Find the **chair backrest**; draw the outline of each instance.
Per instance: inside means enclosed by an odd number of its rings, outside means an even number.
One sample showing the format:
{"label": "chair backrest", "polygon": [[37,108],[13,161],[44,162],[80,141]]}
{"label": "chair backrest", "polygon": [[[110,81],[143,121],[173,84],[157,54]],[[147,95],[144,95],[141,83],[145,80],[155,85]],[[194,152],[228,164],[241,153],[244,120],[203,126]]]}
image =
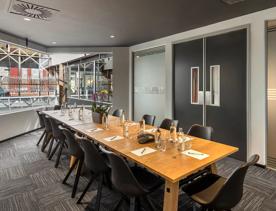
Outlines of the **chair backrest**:
{"label": "chair backrest", "polygon": [[45,115],[46,114],[42,114],[42,115],[44,121],[46,133],[47,131],[48,133],[52,132],[52,127],[50,121],[49,122],[50,117]]}
{"label": "chair backrest", "polygon": [[146,191],[139,183],[133,174],[131,170],[125,160],[121,157],[120,156],[113,153],[102,148],[100,148],[101,150],[107,154],[111,167],[111,180],[113,185],[117,190],[123,194],[131,197],[134,196],[138,196],[146,193]]}
{"label": "chair backrest", "polygon": [[54,110],[60,110],[61,109],[61,105],[55,105],[54,108]]}
{"label": "chair backrest", "polygon": [[121,117],[123,113],[123,109],[115,109],[117,110],[113,111],[112,116]]}
{"label": "chair backrest", "polygon": [[178,120],[167,119],[167,118],[163,120],[160,125],[160,128],[168,130],[170,130],[170,127],[172,123],[174,123],[177,129],[178,127]]}
{"label": "chair backrest", "polygon": [[232,174],[227,180],[214,199],[211,203],[213,208],[225,210],[231,209],[238,204],[238,203],[241,199],[243,194],[243,185],[246,174],[249,167],[257,163],[259,159],[259,155],[253,155],[246,164],[243,165],[235,170]]}
{"label": "chair backrest", "polygon": [[44,128],[45,126],[44,120],[42,116],[44,114],[40,113],[42,112],[38,110],[36,111],[39,118],[39,122],[41,127]]}
{"label": "chair backrest", "polygon": [[56,120],[52,118],[49,119],[52,129],[53,137],[60,140],[64,140],[65,138],[65,137],[58,125]]}
{"label": "chair backrest", "polygon": [[145,124],[154,126],[154,121],[155,123],[156,116],[154,115],[145,114],[145,116],[144,114],[142,118],[145,120]]}
{"label": "chair backrest", "polygon": [[80,147],[79,142],[78,144],[76,140],[75,139],[74,134],[69,130],[65,128],[61,128],[61,130],[65,136],[66,138],[65,140],[68,146],[68,153],[71,155],[76,157],[80,159],[81,158],[84,156],[84,152],[83,151]]}
{"label": "chair backrest", "polygon": [[213,131],[213,128],[211,127],[206,127],[201,125],[195,124],[191,126],[187,133],[189,135],[197,137],[204,139],[211,140]]}
{"label": "chair backrest", "polygon": [[80,142],[80,146],[84,152],[84,158],[85,166],[91,171],[95,174],[99,174],[104,172],[108,170],[108,166],[107,166],[105,161],[103,157],[93,142],[85,138],[80,137],[75,135],[76,139]]}

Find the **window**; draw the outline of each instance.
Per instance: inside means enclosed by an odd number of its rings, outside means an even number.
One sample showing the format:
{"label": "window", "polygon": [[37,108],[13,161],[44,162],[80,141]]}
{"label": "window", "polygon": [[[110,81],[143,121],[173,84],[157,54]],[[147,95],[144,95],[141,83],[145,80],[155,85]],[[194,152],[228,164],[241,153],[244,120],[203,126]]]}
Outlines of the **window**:
{"label": "window", "polygon": [[0,113],[4,113],[14,111],[25,109],[29,107],[52,105],[55,101],[57,97],[57,78],[54,73],[49,73],[46,68],[50,63],[50,58],[47,54],[29,49],[10,44],[0,43]]}
{"label": "window", "polygon": [[95,55],[82,57],[73,61],[69,61],[66,65],[65,77],[68,78],[69,83],[68,84],[68,97],[78,104],[83,102],[83,100],[90,101],[94,100],[93,97],[94,94],[100,94],[104,93],[102,100],[107,103],[111,103],[112,99],[112,54],[97,54]]}

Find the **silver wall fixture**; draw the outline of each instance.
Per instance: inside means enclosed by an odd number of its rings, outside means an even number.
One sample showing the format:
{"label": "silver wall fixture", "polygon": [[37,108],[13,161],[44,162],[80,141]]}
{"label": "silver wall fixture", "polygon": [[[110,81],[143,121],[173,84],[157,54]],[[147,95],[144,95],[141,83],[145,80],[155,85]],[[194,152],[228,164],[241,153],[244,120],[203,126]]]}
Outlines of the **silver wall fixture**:
{"label": "silver wall fixture", "polygon": [[40,5],[25,1],[19,0],[11,0],[11,3],[9,9],[9,13],[10,13],[27,17],[42,20],[50,20],[50,18],[56,13],[61,11],[56,9]]}

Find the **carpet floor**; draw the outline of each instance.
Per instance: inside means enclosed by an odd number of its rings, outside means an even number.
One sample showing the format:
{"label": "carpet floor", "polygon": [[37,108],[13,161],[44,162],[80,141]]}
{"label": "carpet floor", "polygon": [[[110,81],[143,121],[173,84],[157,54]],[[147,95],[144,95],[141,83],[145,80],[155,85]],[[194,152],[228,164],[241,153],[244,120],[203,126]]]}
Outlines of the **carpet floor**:
{"label": "carpet floor", "polygon": [[[0,144],[0,211],[77,211],[86,210],[86,207],[93,208],[95,199],[97,185],[95,181],[85,196],[82,204],[77,205],[76,201],[87,184],[88,180],[85,176],[81,177],[76,198],[72,199],[71,194],[72,187],[74,180],[74,174],[68,180],[68,185],[61,184],[61,182],[68,170],[69,162],[67,157],[63,156],[59,167],[54,169],[54,164],[55,156],[51,162],[46,158],[46,154],[41,152],[39,147],[35,145],[41,134],[41,131],[37,131],[13,139]],[[265,169],[255,166],[250,168],[245,180],[243,197],[239,204],[232,210],[236,211],[272,211],[276,210],[276,172],[269,169]],[[102,197],[101,206],[101,210],[105,211],[110,209],[118,200],[121,195],[104,187]],[[230,175],[233,170],[243,162],[241,162],[231,158],[226,158],[218,163],[218,173],[226,177]],[[188,199],[186,195],[182,192],[179,202],[179,210],[192,210],[193,202]],[[150,196],[162,211],[163,190],[159,189]],[[128,210],[127,204],[123,204],[121,210]]]}

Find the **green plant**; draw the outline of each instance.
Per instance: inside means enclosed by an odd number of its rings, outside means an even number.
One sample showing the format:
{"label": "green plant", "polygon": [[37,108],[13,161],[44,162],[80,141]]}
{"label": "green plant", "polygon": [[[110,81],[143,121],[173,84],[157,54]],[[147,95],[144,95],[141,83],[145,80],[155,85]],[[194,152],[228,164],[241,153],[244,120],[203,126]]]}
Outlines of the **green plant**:
{"label": "green plant", "polygon": [[92,104],[92,112],[96,112],[101,114],[105,114],[107,115],[110,108],[110,106],[102,104],[101,104],[94,102]]}

